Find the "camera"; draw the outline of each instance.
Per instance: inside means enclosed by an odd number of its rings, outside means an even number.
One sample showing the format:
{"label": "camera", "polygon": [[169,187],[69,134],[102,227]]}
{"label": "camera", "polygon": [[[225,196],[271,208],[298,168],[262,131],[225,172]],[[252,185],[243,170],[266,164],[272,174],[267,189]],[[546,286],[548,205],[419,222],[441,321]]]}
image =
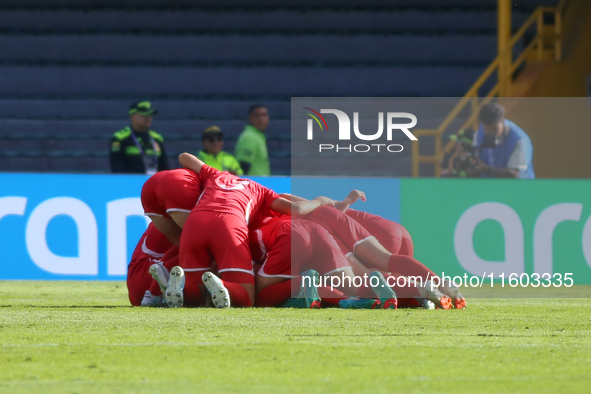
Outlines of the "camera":
{"label": "camera", "polygon": [[479,147],[479,149],[491,148],[495,148],[501,144],[501,140],[497,135],[485,134],[482,143]]}
{"label": "camera", "polygon": [[475,132],[473,129],[460,130],[460,131],[449,138],[451,140],[456,142],[456,146],[450,152],[446,153],[441,163],[443,170],[442,176],[455,177],[467,177],[471,171],[475,169],[478,165],[479,148],[472,145]]}

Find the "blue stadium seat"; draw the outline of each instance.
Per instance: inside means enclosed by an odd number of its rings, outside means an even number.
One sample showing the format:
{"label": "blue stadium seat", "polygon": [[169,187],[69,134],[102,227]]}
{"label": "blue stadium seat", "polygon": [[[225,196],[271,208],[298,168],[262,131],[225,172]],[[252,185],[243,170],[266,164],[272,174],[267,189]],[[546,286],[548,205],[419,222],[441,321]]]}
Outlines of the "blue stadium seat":
{"label": "blue stadium seat", "polygon": [[[484,31],[495,32],[497,24],[495,9],[464,9],[460,8],[442,9],[393,9],[388,11],[367,9],[356,12],[345,12],[341,9],[332,10],[328,8],[312,9],[305,12],[282,9],[263,9],[256,12],[243,12],[200,9],[194,10],[139,9],[132,13],[125,10],[112,9],[108,11],[91,12],[63,8],[38,10],[8,9],[0,13],[0,25],[5,29],[15,29],[31,31],[110,31],[124,32],[143,31],[171,32],[212,30],[234,32],[239,31],[250,32],[273,31],[280,32],[305,30],[310,31],[316,30],[325,32],[338,31],[419,31],[427,32],[448,30],[457,32]],[[513,13],[513,25],[518,26],[528,17],[528,13],[516,9]]]}
{"label": "blue stadium seat", "polygon": [[[87,0],[82,7],[78,0],[3,0],[0,18],[0,169],[7,171],[109,172],[108,142],[114,132],[128,125],[127,110],[132,101],[149,99],[160,112],[152,127],[164,135],[172,166],[177,166],[175,153],[201,149],[200,134],[205,127],[216,123],[226,134],[225,150],[233,151],[238,136],[246,122],[248,105],[261,101],[269,110],[272,119],[267,135],[273,174],[290,174],[293,158],[301,171],[313,171],[316,163],[301,156],[303,137],[295,131],[291,142],[290,97],[382,96],[387,97],[455,97],[462,96],[496,55],[496,0],[326,0],[321,3],[310,0],[252,0],[247,5],[241,0]],[[361,175],[389,176],[410,175],[410,148],[385,164],[357,171]],[[520,25],[537,5],[556,5],[559,0],[514,0],[513,27]],[[355,161],[337,155],[324,170],[337,176],[354,167]],[[445,113],[436,107],[421,118],[420,128],[436,127]],[[421,152],[434,149],[428,138],[421,145]]]}
{"label": "blue stadium seat", "polygon": [[[130,104],[137,99],[130,98],[125,100],[119,99],[34,99],[0,98],[0,119],[12,118],[31,119],[121,119],[126,118]],[[258,101],[254,99],[250,100],[152,100],[152,105],[159,110],[158,118],[175,119],[201,119],[213,121],[220,119],[241,119],[246,121],[248,107]],[[289,101],[260,100],[268,109],[271,119],[289,119],[291,109]]]}
{"label": "blue stadium seat", "polygon": [[449,63],[488,64],[496,55],[496,34],[483,35],[443,35],[439,36],[419,35],[384,35],[380,34],[326,35],[311,34],[294,36],[273,34],[264,36],[234,34],[229,35],[171,36],[85,35],[61,36],[0,36],[0,61],[69,62],[119,62],[123,64],[134,62],[139,65],[152,62],[168,63],[183,62],[199,62],[206,65],[210,62],[250,62],[258,65],[264,62],[299,63],[310,63],[337,62],[343,64],[360,64],[392,62],[396,64],[412,63],[443,64]]}
{"label": "blue stadium seat", "polygon": [[[102,135],[107,142],[115,132],[129,125],[129,120],[124,118],[120,120],[35,120],[9,119],[0,119],[0,136],[5,135],[3,131],[8,131],[7,135],[14,139],[21,135],[25,138],[46,139],[53,136],[62,139],[78,139],[77,136],[93,138]],[[151,127],[165,137],[165,141],[168,133],[176,136],[181,135],[185,138],[198,140],[203,130],[214,122],[201,120],[178,120],[156,119]],[[215,122],[227,136],[236,138],[243,130],[246,124],[245,120],[220,120]],[[269,133],[290,134],[290,120],[275,120],[269,127]]]}
{"label": "blue stadium seat", "polygon": [[[127,0],[123,2],[119,0],[85,0],[84,6],[104,6],[118,7],[123,6],[134,7],[166,6],[173,7],[199,6],[220,7],[244,7],[244,2],[239,0]],[[353,6],[378,7],[441,7],[442,3],[438,0],[366,0],[362,1],[356,0],[323,0],[322,7],[349,7]],[[21,7],[28,6],[59,7],[80,6],[80,0],[3,0],[3,6],[17,6]],[[445,7],[495,7],[497,0],[445,0]],[[282,0],[281,7],[313,7],[318,6],[318,2],[314,0]],[[514,0],[515,6],[530,7],[541,5],[555,5],[558,0]],[[277,7],[277,0],[252,0],[248,2],[248,7]]]}
{"label": "blue stadium seat", "polygon": [[167,95],[187,96],[196,95],[228,95],[240,92],[244,94],[256,92],[263,95],[279,95],[284,97],[301,96],[430,96],[436,97],[462,96],[484,70],[485,66],[456,66],[370,67],[307,67],[289,68],[271,67],[249,68],[213,67],[201,68],[115,67],[14,67],[0,67],[0,95],[149,95],[155,92]]}

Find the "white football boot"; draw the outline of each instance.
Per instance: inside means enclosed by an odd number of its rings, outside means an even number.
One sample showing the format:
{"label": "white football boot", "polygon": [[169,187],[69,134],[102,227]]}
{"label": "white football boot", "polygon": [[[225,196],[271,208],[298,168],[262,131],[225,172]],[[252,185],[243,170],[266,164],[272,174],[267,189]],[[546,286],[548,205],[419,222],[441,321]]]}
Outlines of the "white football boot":
{"label": "white football boot", "polygon": [[147,290],[141,302],[141,306],[144,307],[166,307],[164,300],[162,295],[156,296],[152,294],[150,290]]}
{"label": "white football boot", "polygon": [[209,292],[211,296],[212,301],[215,307],[225,309],[231,306],[229,292],[217,276],[210,272],[205,272],[202,276],[203,282]]}
{"label": "white football boot", "polygon": [[168,285],[165,292],[166,303],[169,308],[175,308],[182,307],[184,300],[184,296],[183,292],[185,283],[185,278],[183,269],[179,265],[172,268],[170,273],[170,277],[168,281]]}
{"label": "white football boot", "polygon": [[441,292],[451,298],[453,306],[457,309],[462,309],[466,308],[466,301],[459,289],[459,288],[450,283],[447,285],[442,285],[438,288]]}
{"label": "white football boot", "polygon": [[149,270],[150,274],[160,287],[162,294],[165,294],[166,288],[168,287],[168,283],[170,276],[170,274],[166,268],[162,264],[156,263],[151,266]]}
{"label": "white football boot", "polygon": [[436,307],[443,309],[452,309],[452,304],[451,299],[446,295],[441,292],[436,286],[432,286],[432,281],[428,280],[423,283],[423,286],[417,286],[421,297],[431,301],[435,304]]}

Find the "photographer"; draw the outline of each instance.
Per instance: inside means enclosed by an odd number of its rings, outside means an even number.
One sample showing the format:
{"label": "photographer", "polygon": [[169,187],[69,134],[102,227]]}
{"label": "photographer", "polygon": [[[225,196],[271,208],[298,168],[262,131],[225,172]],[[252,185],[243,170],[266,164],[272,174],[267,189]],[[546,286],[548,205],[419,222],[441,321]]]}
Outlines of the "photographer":
{"label": "photographer", "polygon": [[470,175],[485,178],[506,178],[531,179],[535,178],[532,161],[533,149],[529,136],[518,126],[505,118],[505,109],[499,104],[490,103],[483,106],[479,113],[480,126],[473,139],[473,146],[478,148],[478,163],[475,169],[471,170]]}

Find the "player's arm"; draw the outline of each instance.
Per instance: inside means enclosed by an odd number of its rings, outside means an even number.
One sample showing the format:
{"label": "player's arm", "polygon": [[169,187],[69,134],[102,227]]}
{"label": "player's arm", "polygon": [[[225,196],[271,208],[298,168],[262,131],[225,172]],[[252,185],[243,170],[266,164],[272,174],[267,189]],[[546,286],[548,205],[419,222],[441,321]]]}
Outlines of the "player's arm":
{"label": "player's arm", "polygon": [[287,193],[281,193],[280,196],[290,201],[295,201],[293,202],[302,201],[308,201],[308,200],[302,197],[301,197]]}
{"label": "player's arm", "polygon": [[198,174],[205,163],[190,153],[184,152],[179,155],[179,160],[180,164]]}
{"label": "player's arm", "polygon": [[287,215],[298,216],[307,215],[315,209],[321,206],[329,206],[334,207],[336,202],[326,197],[317,197],[313,200],[291,201],[281,197],[273,201],[270,207],[273,211]]}
{"label": "player's arm", "polygon": [[351,205],[359,199],[360,199],[365,202],[366,198],[365,193],[359,190],[353,189],[346,198],[341,201],[336,203],[336,205],[335,205],[337,209],[344,213],[350,206]]}

